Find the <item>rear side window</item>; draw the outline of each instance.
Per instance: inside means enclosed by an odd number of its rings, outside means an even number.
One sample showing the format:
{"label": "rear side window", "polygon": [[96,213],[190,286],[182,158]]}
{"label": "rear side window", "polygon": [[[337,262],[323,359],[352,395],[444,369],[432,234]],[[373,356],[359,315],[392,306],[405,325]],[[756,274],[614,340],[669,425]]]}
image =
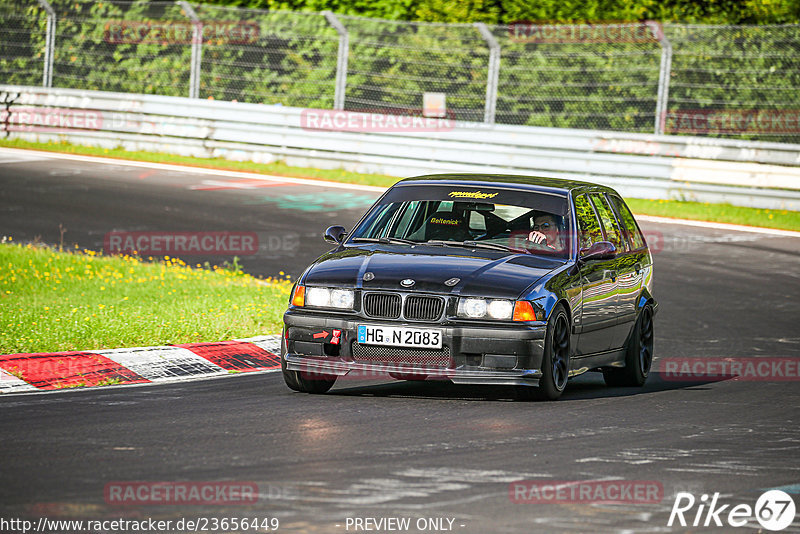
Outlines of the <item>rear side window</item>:
{"label": "rear side window", "polygon": [[643,248],[647,245],[632,213],[623,200],[619,197],[611,195],[610,199],[621,219],[629,243],[632,250]]}
{"label": "rear side window", "polygon": [[601,230],[600,225],[594,210],[585,195],[575,197],[576,218],[578,222],[580,234],[580,242],[579,246],[581,249],[586,248],[597,242],[603,241],[603,234]]}
{"label": "rear side window", "polygon": [[619,250],[623,250],[626,248],[623,244],[621,233],[614,214],[608,201],[604,195],[598,194],[591,194],[591,198],[601,222],[606,235],[606,240],[612,243]]}

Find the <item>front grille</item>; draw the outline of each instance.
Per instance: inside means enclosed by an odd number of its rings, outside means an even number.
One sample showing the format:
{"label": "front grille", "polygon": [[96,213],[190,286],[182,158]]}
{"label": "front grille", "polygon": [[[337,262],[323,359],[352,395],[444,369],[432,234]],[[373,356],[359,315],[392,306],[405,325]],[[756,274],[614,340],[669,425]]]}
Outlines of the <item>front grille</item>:
{"label": "front grille", "polygon": [[396,319],[400,317],[401,309],[401,297],[397,294],[367,293],[364,299],[364,310],[367,316],[382,318]]}
{"label": "front grille", "polygon": [[438,297],[420,296],[412,295],[407,297],[405,302],[404,313],[405,318],[411,320],[422,320],[431,321],[439,319],[444,310],[444,300]]}
{"label": "front grille", "polygon": [[451,367],[451,353],[449,346],[444,346],[442,350],[437,350],[393,347],[373,345],[364,345],[357,343],[353,343],[352,350],[354,361],[407,366],[433,368],[431,367],[446,368]]}

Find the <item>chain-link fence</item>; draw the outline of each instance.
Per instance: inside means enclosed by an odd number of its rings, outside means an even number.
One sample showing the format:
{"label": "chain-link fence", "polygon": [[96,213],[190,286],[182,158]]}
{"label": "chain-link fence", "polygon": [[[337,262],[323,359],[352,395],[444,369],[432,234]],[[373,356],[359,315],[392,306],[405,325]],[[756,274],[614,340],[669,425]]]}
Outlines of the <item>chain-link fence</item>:
{"label": "chain-link fence", "polygon": [[37,4],[32,4],[28,2],[4,2],[0,6],[0,75],[5,83],[33,85],[47,84],[47,80],[45,76],[46,66],[50,59],[44,57],[47,47],[48,18],[44,10]]}
{"label": "chain-link fence", "polygon": [[0,75],[4,83],[197,97],[299,107],[404,114],[422,114],[425,93],[444,94],[447,114],[460,120],[523,125],[718,136],[791,142],[800,141],[800,26],[711,26],[647,23],[580,25],[513,24],[508,25],[409,23],[321,13],[256,10],[171,1],[0,0]]}

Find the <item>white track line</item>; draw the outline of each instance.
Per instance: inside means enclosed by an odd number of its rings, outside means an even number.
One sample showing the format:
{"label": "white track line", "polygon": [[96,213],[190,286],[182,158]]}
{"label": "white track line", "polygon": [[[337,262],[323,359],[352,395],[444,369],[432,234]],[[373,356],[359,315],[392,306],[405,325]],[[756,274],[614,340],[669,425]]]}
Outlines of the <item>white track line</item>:
{"label": "white track line", "polygon": [[[165,164],[119,159],[22,149],[0,147],[0,154],[7,153],[21,156],[32,153],[44,158],[59,159],[104,164],[111,164],[162,170],[219,176],[283,182],[292,184],[354,190],[382,193],[387,189],[382,187],[317,180],[294,178],[280,176],[186,166],[171,164]],[[637,215],[637,219],[644,221],[666,224],[678,224],[706,228],[774,235],[788,237],[800,237],[800,232],[740,225],[641,215]]]}
{"label": "white track line", "polygon": [[187,166],[174,164],[166,164],[111,158],[99,157],[31,150],[0,147],[0,154],[7,153],[21,156],[26,153],[32,153],[45,158],[104,164],[109,164],[189,173],[252,179],[300,185],[366,191],[383,193],[387,188],[321,180],[296,178],[281,176]]}
{"label": "white track line", "polygon": [[765,234],[788,237],[800,237],[800,232],[760,227],[756,227],[732,224],[671,218],[643,215],[636,215],[636,220],[665,224],[675,224],[698,227],[724,230]]}

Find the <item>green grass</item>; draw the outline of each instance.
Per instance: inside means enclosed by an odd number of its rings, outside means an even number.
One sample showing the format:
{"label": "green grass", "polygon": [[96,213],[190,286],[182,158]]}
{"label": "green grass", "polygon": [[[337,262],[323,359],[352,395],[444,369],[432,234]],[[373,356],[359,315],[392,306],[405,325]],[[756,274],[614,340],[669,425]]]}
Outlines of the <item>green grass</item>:
{"label": "green grass", "polygon": [[[327,170],[289,166],[279,162],[268,164],[248,162],[231,161],[220,158],[199,158],[147,152],[133,152],[120,149],[109,149],[60,143],[38,143],[15,139],[11,140],[0,140],[0,146],[43,150],[153,162],[183,165],[315,179],[384,187],[392,186],[400,178],[385,175],[354,173],[343,170]],[[635,199],[626,199],[634,213],[639,214],[737,224],[800,231],[800,212],[784,210],[767,210],[734,206],[727,204],[714,204],[694,202]]]}
{"label": "green grass", "polygon": [[291,177],[323,180],[383,187],[389,187],[401,178],[384,175],[355,173],[339,169],[330,170],[289,166],[281,162],[268,163],[258,163],[247,161],[234,161],[221,158],[203,158],[142,151],[128,151],[120,148],[110,149],[89,146],[75,145],[65,142],[40,143],[16,139],[0,139],[0,146],[12,148],[31,149],[140,161],[191,166],[205,168],[269,174]]}
{"label": "green grass", "polygon": [[187,266],[177,259],[167,259],[152,263],[129,257],[105,257],[90,251],[62,252],[42,247],[2,243],[0,247],[0,354],[32,352],[51,352],[218,341],[280,332],[281,318],[286,308],[291,284],[288,280],[260,280],[246,274],[219,267],[208,269]]}
{"label": "green grass", "polygon": [[720,204],[667,200],[625,199],[629,206],[634,213],[638,214],[716,222],[800,231],[800,211],[758,209],[735,206],[728,204]]}

